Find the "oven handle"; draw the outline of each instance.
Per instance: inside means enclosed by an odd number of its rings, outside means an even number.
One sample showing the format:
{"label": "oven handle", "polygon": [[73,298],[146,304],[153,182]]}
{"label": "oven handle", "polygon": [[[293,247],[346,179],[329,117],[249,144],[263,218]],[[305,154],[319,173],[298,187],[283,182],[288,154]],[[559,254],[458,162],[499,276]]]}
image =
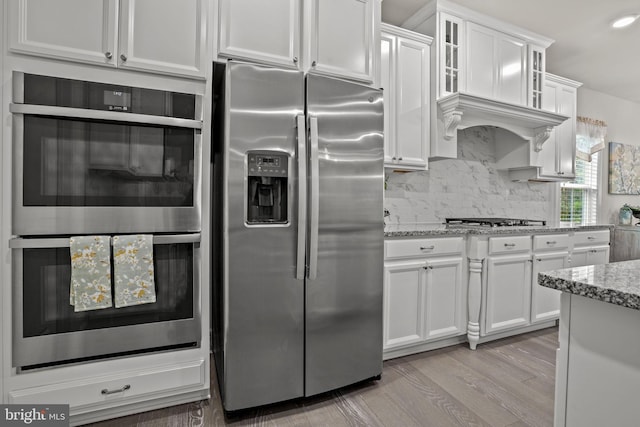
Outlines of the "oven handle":
{"label": "oven handle", "polygon": [[[57,248],[70,247],[70,243],[69,238],[21,238],[17,237],[9,240],[9,248],[13,249],[36,248]],[[195,243],[199,243],[201,239],[201,233],[194,233],[192,234],[156,235],[153,236],[153,244]]]}
{"label": "oven handle", "polygon": [[67,107],[47,106],[27,104],[20,104],[10,103],[9,108],[10,112],[16,114],[37,115],[72,118],[110,121],[145,124],[186,128],[203,129],[203,121],[197,120],[132,113],[126,113],[113,111],[93,110]]}

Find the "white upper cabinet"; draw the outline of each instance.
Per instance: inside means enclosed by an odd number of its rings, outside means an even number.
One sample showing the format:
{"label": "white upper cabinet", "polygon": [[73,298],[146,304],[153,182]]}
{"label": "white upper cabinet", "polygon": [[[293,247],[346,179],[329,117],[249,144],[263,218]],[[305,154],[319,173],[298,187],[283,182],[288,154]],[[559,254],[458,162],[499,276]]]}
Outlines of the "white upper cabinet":
{"label": "white upper cabinet", "polygon": [[431,38],[388,25],[383,23],[381,35],[381,85],[384,91],[385,125],[385,166],[397,169],[426,169],[429,155],[430,103],[430,50]]}
{"label": "white upper cabinet", "polygon": [[526,104],[526,93],[527,81],[526,69],[527,47],[525,41],[517,38],[472,22],[468,22],[466,27],[467,47],[467,68],[466,72],[467,80],[466,89],[468,93],[484,97],[522,105]]}
{"label": "white upper cabinet", "polygon": [[335,76],[368,83],[373,83],[375,76],[374,67],[380,16],[380,0],[275,0],[267,2],[263,0],[218,0],[219,14],[218,54],[223,57],[251,60],[273,65],[289,67],[320,74]]}
{"label": "white upper cabinet", "polygon": [[178,2],[166,0],[9,0],[9,49],[15,52],[88,63],[111,67],[119,67],[189,77],[204,78],[206,56],[207,0],[186,0]]}
{"label": "white upper cabinet", "polygon": [[346,77],[367,82],[373,82],[373,60],[374,52],[377,48],[374,33],[374,0],[311,0],[312,9],[309,15],[310,23],[309,27],[308,46],[309,62],[311,70],[325,74]]}
{"label": "white upper cabinet", "polygon": [[254,60],[270,64],[292,67],[297,67],[300,62],[302,0],[271,0],[267,1],[245,0],[219,0],[219,54],[227,57]]}
{"label": "white upper cabinet", "polygon": [[576,123],[577,111],[577,88],[582,84],[547,73],[544,85],[542,101],[542,109],[568,116],[568,120],[555,127],[550,136],[544,144],[539,154],[540,173],[541,177],[545,177],[572,180],[575,176]]}
{"label": "white upper cabinet", "polygon": [[[443,0],[436,0],[408,20],[404,25],[408,28],[427,34],[437,34],[435,45],[437,61],[438,85],[436,92],[439,98],[456,93],[464,93],[503,102],[526,106],[533,104],[533,71],[534,62],[529,57],[534,51],[544,57],[544,50],[552,41],[541,36]],[[536,67],[543,67],[544,61],[535,62]]]}
{"label": "white upper cabinet", "polygon": [[206,55],[207,14],[207,0],[120,0],[118,67],[204,78]]}
{"label": "white upper cabinet", "polygon": [[114,65],[117,41],[117,20],[118,0],[9,0],[8,7],[9,47],[12,51],[55,58],[102,64]]}

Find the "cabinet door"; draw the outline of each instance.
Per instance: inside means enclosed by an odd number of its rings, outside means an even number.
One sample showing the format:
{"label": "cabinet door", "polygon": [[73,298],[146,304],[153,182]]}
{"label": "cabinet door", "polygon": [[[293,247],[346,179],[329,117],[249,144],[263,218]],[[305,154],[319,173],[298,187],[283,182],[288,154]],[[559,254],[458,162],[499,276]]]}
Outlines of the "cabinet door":
{"label": "cabinet door", "polygon": [[498,83],[496,97],[502,101],[520,105],[526,105],[527,101],[526,94],[526,79],[527,75],[525,66],[527,50],[524,41],[498,32],[497,41],[497,64]]}
{"label": "cabinet door", "polygon": [[299,67],[300,63],[301,5],[301,0],[219,0],[219,54],[228,57],[254,60],[270,64],[281,65],[289,67]]}
{"label": "cabinet door", "polygon": [[565,178],[571,178],[575,177],[575,162],[576,140],[576,118],[577,114],[576,110],[577,96],[576,88],[560,85],[558,89],[558,106],[557,113],[564,115],[569,116],[569,119],[562,123],[554,129],[558,153],[557,165],[559,173]]}
{"label": "cabinet door", "polygon": [[497,83],[497,76],[495,60],[497,59],[496,32],[483,26],[468,22],[466,26],[467,36],[466,86],[468,92],[471,94],[488,98],[495,98],[495,90]]}
{"label": "cabinet door", "polygon": [[396,141],[395,126],[396,122],[395,115],[396,76],[395,72],[396,54],[396,36],[386,33],[381,33],[380,39],[381,49],[381,88],[383,89],[384,113],[384,164],[392,166],[396,157],[395,147]]}
{"label": "cabinet door", "polygon": [[431,259],[427,261],[427,269],[425,311],[425,339],[431,339],[458,335],[464,333],[465,313],[465,302],[462,292],[462,258]]}
{"label": "cabinet door", "polygon": [[585,247],[575,248],[571,254],[571,258],[570,267],[574,267],[609,263],[610,247],[608,246],[603,246]]}
{"label": "cabinet door", "polygon": [[531,323],[546,321],[559,318],[561,291],[540,286],[537,282],[538,273],[546,271],[560,269],[568,267],[568,260],[569,256],[568,252],[560,252],[558,253],[534,254],[533,260],[532,283]]}
{"label": "cabinet door", "polygon": [[9,0],[8,7],[9,49],[16,52],[69,60],[115,66],[116,49],[118,0]]}
{"label": "cabinet door", "polygon": [[182,0],[178,2],[171,0],[121,0],[121,7],[119,25],[119,53],[117,58],[119,67],[204,78],[206,57],[207,0]]}
{"label": "cabinet door", "polygon": [[601,246],[599,247],[593,247],[589,250],[587,259],[589,263],[586,265],[591,265],[604,264],[609,263],[610,247],[608,246]]}
{"label": "cabinet door", "polygon": [[466,91],[464,84],[464,57],[463,53],[464,39],[464,22],[459,18],[442,13],[439,13],[439,65],[438,96],[443,97],[449,94],[456,93],[460,91]]}
{"label": "cabinet door", "polygon": [[[544,143],[541,150],[538,154],[538,164],[541,166],[540,175],[549,176],[556,176],[558,171],[557,158],[557,143],[558,127],[555,127],[552,131],[549,137]],[[555,82],[545,81],[543,88],[542,99],[542,109],[553,112],[558,112],[559,107],[558,90],[558,86]]]}
{"label": "cabinet door", "polygon": [[569,267],[577,267],[582,266],[589,265],[589,252],[591,248],[583,247],[581,248],[575,248],[572,252],[570,256],[570,263]]}
{"label": "cabinet door", "polygon": [[430,117],[429,116],[429,63],[430,47],[425,44],[402,38],[398,38],[397,49],[397,91],[395,104],[396,112],[396,153],[399,164],[423,169],[427,168]]}
{"label": "cabinet door", "polygon": [[425,262],[421,260],[416,262],[389,263],[385,264],[384,273],[384,348],[388,349],[422,341],[424,336],[424,311],[425,289]]}
{"label": "cabinet door", "polygon": [[472,94],[520,105],[526,105],[526,75],[525,71],[526,57],[526,45],[522,40],[480,25],[467,22],[467,60],[466,65],[467,91]]}
{"label": "cabinet door", "polygon": [[309,29],[309,62],[311,71],[358,80],[369,83],[373,82],[374,22],[374,0],[311,0],[310,22]]}
{"label": "cabinet door", "polygon": [[490,333],[521,326],[526,326],[530,320],[531,284],[531,267],[532,259],[530,254],[522,254],[524,255],[498,256],[487,259],[487,272],[485,326],[483,336]]}

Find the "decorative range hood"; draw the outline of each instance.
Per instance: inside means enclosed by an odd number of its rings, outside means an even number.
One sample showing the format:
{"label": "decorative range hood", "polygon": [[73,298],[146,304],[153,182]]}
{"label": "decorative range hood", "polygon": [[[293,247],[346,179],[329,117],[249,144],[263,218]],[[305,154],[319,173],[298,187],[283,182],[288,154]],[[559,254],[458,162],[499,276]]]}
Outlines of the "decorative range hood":
{"label": "decorative range hood", "polygon": [[[438,137],[450,142],[453,146],[457,146],[457,130],[475,126],[492,126],[504,129],[520,137],[524,142],[529,141],[534,152],[541,151],[544,143],[549,137],[553,128],[570,117],[547,111],[481,97],[474,95],[458,92],[437,100],[438,116]],[[507,132],[500,135],[508,135]]]}

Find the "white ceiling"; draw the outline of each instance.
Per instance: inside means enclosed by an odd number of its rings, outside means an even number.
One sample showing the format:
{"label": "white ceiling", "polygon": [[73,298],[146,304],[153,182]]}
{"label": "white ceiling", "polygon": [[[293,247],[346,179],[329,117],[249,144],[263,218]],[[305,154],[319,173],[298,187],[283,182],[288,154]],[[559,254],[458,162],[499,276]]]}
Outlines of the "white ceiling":
{"label": "white ceiling", "polygon": [[[549,72],[582,82],[585,87],[617,97],[640,103],[640,19],[628,28],[613,30],[609,24],[616,18],[626,14],[640,14],[640,0],[450,0],[452,2],[522,27],[555,40],[547,51],[546,65]],[[383,0],[382,5],[382,21],[398,26],[430,0]]]}

